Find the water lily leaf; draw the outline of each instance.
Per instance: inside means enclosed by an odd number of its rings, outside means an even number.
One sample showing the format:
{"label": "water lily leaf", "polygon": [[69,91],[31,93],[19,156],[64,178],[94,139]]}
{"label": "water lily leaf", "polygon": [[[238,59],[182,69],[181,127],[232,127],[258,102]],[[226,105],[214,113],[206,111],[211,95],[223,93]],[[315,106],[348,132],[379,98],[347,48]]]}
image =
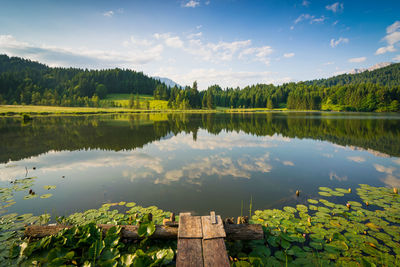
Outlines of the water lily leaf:
{"label": "water lily leaf", "polygon": [[312,204],[318,204],[318,201],[313,199],[308,199],[307,201]]}
{"label": "water lily leaf", "polygon": [[122,201],[117,204],[121,206],[122,206],[126,204],[126,202]]}
{"label": "water lily leaf", "polygon": [[33,195],[29,194],[31,195],[27,195],[22,198],[26,200],[29,199],[30,199],[38,197],[40,195],[35,194]]}
{"label": "water lily leaf", "polygon": [[45,199],[49,198],[54,194],[48,193],[50,194],[45,194],[40,196],[40,198]]}
{"label": "water lily leaf", "polygon": [[298,211],[296,209],[292,207],[287,206],[283,208],[286,212],[292,213],[296,213]]}
{"label": "water lily leaf", "polygon": [[43,187],[45,190],[56,189],[56,185],[44,185]]}
{"label": "water lily leaf", "polygon": [[333,195],[332,194],[327,192],[321,191],[317,193],[323,196],[329,197]]}
{"label": "water lily leaf", "polygon": [[335,189],[336,191],[341,193],[346,194],[350,193],[349,190],[350,189],[336,188]]}
{"label": "water lily leaf", "polygon": [[296,207],[298,211],[303,212],[307,212],[308,210],[307,206],[299,204],[296,206]]}
{"label": "water lily leaf", "polygon": [[131,208],[129,207],[133,207],[137,204],[134,202],[128,202],[127,204],[126,202],[126,207]]}
{"label": "water lily leaf", "polygon": [[381,227],[373,223],[369,222],[370,223],[366,223],[365,225],[373,230],[378,231],[380,228],[381,230]]}
{"label": "water lily leaf", "polygon": [[333,190],[327,187],[319,187],[319,190],[323,191],[330,192]]}

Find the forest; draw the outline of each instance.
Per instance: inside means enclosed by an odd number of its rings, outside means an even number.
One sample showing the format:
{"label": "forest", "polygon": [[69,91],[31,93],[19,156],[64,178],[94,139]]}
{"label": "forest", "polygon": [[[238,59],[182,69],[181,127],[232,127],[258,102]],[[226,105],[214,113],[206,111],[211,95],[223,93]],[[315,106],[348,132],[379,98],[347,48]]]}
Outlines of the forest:
{"label": "forest", "polygon": [[199,91],[195,80],[192,86],[180,87],[169,87],[163,83],[140,72],[120,68],[101,70],[94,70],[71,68],[52,68],[40,63],[16,57],[10,57],[6,55],[0,55],[0,104],[46,105],[88,107],[118,107],[113,101],[99,101],[106,98],[107,94],[123,93],[130,94],[132,101],[137,94],[153,95],[155,100],[167,100],[169,109],[213,109],[217,107],[236,108],[262,108],[266,109],[283,108],[295,110],[322,110],[396,112],[400,111],[400,62],[371,72],[367,71],[357,74],[345,74],[326,79],[286,83],[278,86],[270,84],[259,84],[238,88],[222,88],[218,85],[214,85],[203,91]]}

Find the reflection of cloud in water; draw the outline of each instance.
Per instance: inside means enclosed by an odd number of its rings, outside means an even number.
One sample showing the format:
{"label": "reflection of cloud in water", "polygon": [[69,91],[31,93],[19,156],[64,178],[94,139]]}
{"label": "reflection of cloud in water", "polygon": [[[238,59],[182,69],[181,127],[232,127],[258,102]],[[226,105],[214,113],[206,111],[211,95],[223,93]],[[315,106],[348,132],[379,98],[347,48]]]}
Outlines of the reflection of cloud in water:
{"label": "reflection of cloud in water", "polygon": [[237,160],[233,160],[228,157],[224,157],[222,154],[210,156],[202,159],[197,162],[186,165],[179,169],[168,171],[163,178],[156,179],[155,184],[169,184],[172,182],[176,182],[183,178],[186,178],[187,182],[200,185],[199,178],[203,175],[211,176],[215,175],[220,177],[227,176],[231,176],[237,178],[245,178],[249,179],[251,176],[251,172],[261,172],[265,173],[271,171],[272,166],[266,162],[269,161],[269,153],[266,154],[258,158],[247,156],[245,156]]}
{"label": "reflection of cloud in water", "polygon": [[334,172],[332,170],[329,175],[330,179],[330,180],[334,180],[334,179],[341,182],[343,181],[347,181],[348,179],[348,177],[347,176],[343,176],[341,177]]}
{"label": "reflection of cloud in water", "polygon": [[353,161],[359,163],[365,162],[366,160],[365,158],[358,156],[353,156],[351,157],[347,157],[348,160]]}
{"label": "reflection of cloud in water", "polygon": [[[17,178],[24,178],[26,173],[26,170],[24,166],[12,165],[8,165],[10,166],[5,165],[5,166],[0,167],[0,181],[9,181],[13,180]],[[28,176],[30,176],[29,173],[28,171]]]}
{"label": "reflection of cloud in water", "polygon": [[[134,151],[117,152],[91,151],[85,153],[83,159],[80,154],[83,152],[62,152],[48,153],[42,156],[34,158],[23,160],[20,165],[28,164],[32,165],[32,163],[40,167],[35,172],[48,173],[74,170],[85,171],[89,169],[102,168],[125,167],[145,170],[144,172],[136,171],[134,173],[141,173],[141,176],[145,175],[150,176],[149,172],[161,174],[164,170],[161,164],[161,159],[147,154]],[[0,168],[0,180],[8,180],[12,177],[23,174],[25,176],[25,168],[22,172],[21,167],[17,168]],[[124,175],[129,176],[126,171]]]}
{"label": "reflection of cloud in water", "polygon": [[379,172],[388,174],[386,176],[386,177],[381,178],[381,181],[387,185],[391,187],[400,187],[400,174],[395,167],[389,166],[391,167],[386,167],[378,164],[374,164],[375,169]]}
{"label": "reflection of cloud in water", "polygon": [[287,166],[294,166],[295,164],[293,162],[289,161],[283,161],[282,163]]}
{"label": "reflection of cloud in water", "polygon": [[400,158],[396,158],[398,159],[394,159],[392,160],[395,164],[400,165]]}
{"label": "reflection of cloud in water", "polygon": [[324,157],[329,158],[333,158],[334,155],[333,154],[325,153],[321,155]]}
{"label": "reflection of cloud in water", "polygon": [[381,179],[382,182],[391,187],[395,187],[399,188],[400,186],[400,179],[394,176],[395,175],[388,174],[386,177]]}
{"label": "reflection of cloud in water", "polygon": [[397,169],[393,167],[386,167],[378,164],[374,164],[374,168],[375,166],[376,171],[384,173],[391,174]]}
{"label": "reflection of cloud in water", "polygon": [[290,138],[286,138],[278,135],[259,137],[256,138],[252,136],[246,135],[239,133],[232,132],[228,134],[216,136],[212,135],[204,135],[198,136],[195,142],[190,134],[179,134],[167,140],[159,141],[152,143],[156,146],[161,150],[170,151],[176,150],[182,146],[182,144],[186,145],[193,149],[203,150],[226,149],[241,148],[245,147],[248,148],[252,147],[265,148],[275,147],[278,145],[271,142],[277,141],[280,142],[290,142]]}
{"label": "reflection of cloud in water", "polygon": [[[369,153],[377,157],[389,158],[390,156],[390,155],[368,148],[369,149],[365,149],[361,147],[351,146],[344,146],[336,144],[332,144],[333,147],[339,148],[344,150],[359,151],[364,151]],[[335,152],[338,152],[338,150],[335,150]]]}

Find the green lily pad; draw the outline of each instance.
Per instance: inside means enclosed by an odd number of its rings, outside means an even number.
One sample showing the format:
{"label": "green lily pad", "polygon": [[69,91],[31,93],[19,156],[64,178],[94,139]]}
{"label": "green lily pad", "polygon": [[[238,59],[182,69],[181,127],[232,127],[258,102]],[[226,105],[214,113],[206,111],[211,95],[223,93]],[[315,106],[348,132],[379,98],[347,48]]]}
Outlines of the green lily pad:
{"label": "green lily pad", "polygon": [[318,201],[313,199],[308,199],[307,201],[312,204],[318,204]]}
{"label": "green lily pad", "polygon": [[332,196],[332,194],[327,192],[321,191],[319,192],[318,193],[318,194],[324,196],[328,197]]}
{"label": "green lily pad", "polygon": [[43,187],[45,190],[56,189],[56,186],[54,185],[44,185]]}
{"label": "green lily pad", "polygon": [[49,198],[54,194],[48,193],[50,194],[45,194],[40,196],[40,198],[45,199]]}

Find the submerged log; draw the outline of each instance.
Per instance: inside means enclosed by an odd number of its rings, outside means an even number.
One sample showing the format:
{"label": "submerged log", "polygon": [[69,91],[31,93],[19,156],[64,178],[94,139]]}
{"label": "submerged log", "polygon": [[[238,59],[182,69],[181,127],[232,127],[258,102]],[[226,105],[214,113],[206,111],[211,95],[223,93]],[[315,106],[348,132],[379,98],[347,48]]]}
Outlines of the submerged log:
{"label": "submerged log", "polygon": [[[261,225],[253,224],[242,224],[238,225],[232,224],[225,224],[224,227],[226,234],[226,239],[237,240],[255,240],[264,238],[263,230]],[[61,230],[70,228],[73,226],[59,225],[52,225],[44,226],[32,225],[26,227],[25,232],[25,237],[38,238],[42,238],[46,236],[53,235],[57,234]],[[154,234],[149,238],[154,239],[176,239],[178,235],[178,228],[176,222],[175,225],[171,226],[157,225]],[[121,237],[126,239],[133,240],[141,239],[138,234],[138,225],[121,225]],[[99,224],[98,227],[102,229],[104,235],[113,225],[105,224]]]}

